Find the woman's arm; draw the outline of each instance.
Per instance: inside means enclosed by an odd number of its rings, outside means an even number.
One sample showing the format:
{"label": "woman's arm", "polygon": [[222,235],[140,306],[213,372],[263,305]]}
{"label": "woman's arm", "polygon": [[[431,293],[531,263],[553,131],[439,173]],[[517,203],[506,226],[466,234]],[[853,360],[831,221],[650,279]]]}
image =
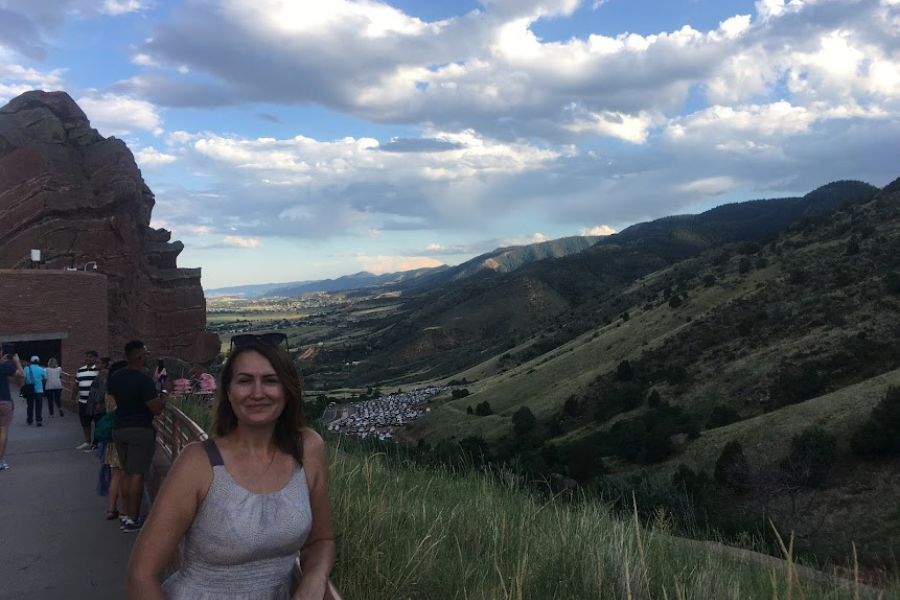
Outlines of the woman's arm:
{"label": "woman's arm", "polygon": [[185,448],[173,465],[165,478],[141,532],[132,550],[126,573],[126,592],[128,600],[165,600],[158,577],[173,555],[184,534],[191,524],[211,484],[213,475],[206,453],[201,444],[193,442]]}
{"label": "woman's arm", "polygon": [[308,429],[303,432],[304,466],[309,487],[312,518],[312,527],[300,554],[302,576],[299,587],[293,597],[296,600],[320,600],[324,597],[329,575],[334,563],[335,547],[331,519],[331,508],[328,487],[328,469],[326,449],[322,438],[314,430]]}

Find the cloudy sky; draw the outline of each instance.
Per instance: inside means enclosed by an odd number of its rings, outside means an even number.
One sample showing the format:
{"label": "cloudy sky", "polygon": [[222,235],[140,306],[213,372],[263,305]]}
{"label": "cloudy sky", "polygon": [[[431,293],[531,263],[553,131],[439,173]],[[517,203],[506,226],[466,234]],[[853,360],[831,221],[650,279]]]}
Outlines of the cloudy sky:
{"label": "cloudy sky", "polygon": [[497,247],[576,235],[611,233],[636,222],[740,200],[802,194],[836,179],[860,179],[882,187],[900,174],[900,0],[236,0],[0,0],[0,105],[28,89],[67,90],[103,135],[125,139],[157,199],[152,225],[169,229],[187,245],[179,265],[203,268],[204,287],[329,278],[365,270],[378,273],[460,262]]}

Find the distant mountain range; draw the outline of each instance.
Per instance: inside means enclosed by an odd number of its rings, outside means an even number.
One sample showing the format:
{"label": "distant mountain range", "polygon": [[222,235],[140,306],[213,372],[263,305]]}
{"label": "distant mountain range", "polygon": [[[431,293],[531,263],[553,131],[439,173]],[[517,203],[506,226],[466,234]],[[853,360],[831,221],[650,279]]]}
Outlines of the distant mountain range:
{"label": "distant mountain range", "polygon": [[583,251],[601,239],[597,236],[576,236],[527,245],[500,248],[472,259],[454,267],[443,266],[376,275],[365,271],[335,279],[235,286],[205,290],[206,298],[230,297],[252,299],[279,297],[294,297],[305,293],[346,291],[374,287],[386,287],[408,289],[420,288],[466,278],[481,272],[495,274],[508,273],[530,263],[549,258],[559,258]]}
{"label": "distant mountain range", "polygon": [[[403,318],[385,329],[359,375],[362,380],[394,379],[404,372],[426,369],[441,375],[460,370],[478,362],[482,353],[498,352],[534,332],[541,322],[573,313],[594,312],[602,304],[609,316],[613,316],[622,291],[644,276],[731,243],[761,243],[803,221],[869,198],[879,189],[863,182],[844,181],[826,185],[802,197],[759,200],[721,206],[700,214],[674,216],[632,226],[584,248],[550,260],[532,260],[540,255],[533,246],[520,248],[509,256],[500,250],[451,269],[396,286],[405,298]],[[571,315],[567,326],[569,333],[593,326],[591,319]],[[493,261],[508,266],[494,270],[476,266]],[[568,238],[556,241],[556,248],[577,248],[561,242],[578,238]]]}
{"label": "distant mountain range", "polygon": [[[378,275],[365,271],[332,279],[236,286],[204,290],[208,298],[232,297],[250,299],[299,296],[306,293],[347,291],[376,287],[405,292],[421,291],[476,277],[482,278],[507,274],[549,259],[560,259],[581,255],[589,248],[606,256],[598,263],[591,257],[581,257],[593,265],[592,270],[599,264],[605,268],[618,263],[620,267],[626,255],[633,263],[640,255],[646,266],[659,267],[697,254],[712,247],[736,241],[760,240],[775,234],[804,218],[839,208],[842,204],[870,196],[878,189],[864,182],[842,181],[826,185],[802,197],[750,201],[723,205],[700,214],[670,216],[632,226],[619,233],[608,236],[576,236],[527,245],[499,248],[453,267],[445,266]],[[571,276],[570,266],[556,265],[547,268],[558,275]],[[623,256],[610,262],[609,252]]]}

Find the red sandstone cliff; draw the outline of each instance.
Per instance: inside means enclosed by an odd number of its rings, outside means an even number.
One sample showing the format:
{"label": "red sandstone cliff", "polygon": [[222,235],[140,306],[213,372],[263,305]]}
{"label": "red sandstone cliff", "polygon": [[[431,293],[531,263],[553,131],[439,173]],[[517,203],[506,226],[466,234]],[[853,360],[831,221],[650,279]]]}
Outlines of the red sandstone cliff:
{"label": "red sandstone cliff", "polygon": [[219,337],[206,333],[206,302],[200,282],[200,269],[179,269],[175,262],[184,245],[170,240],[170,231],[149,228],[151,214],[155,201],[125,143],[115,138],[105,139],[92,129],[85,114],[66,93],[30,91],[16,98],[0,109],[0,269],[29,267],[31,249],[41,249],[45,269],[81,268],[93,260],[109,280],[109,338],[113,355],[118,357],[125,342],[136,337],[145,341],[154,355],[175,357],[195,365],[209,365],[219,352]]}

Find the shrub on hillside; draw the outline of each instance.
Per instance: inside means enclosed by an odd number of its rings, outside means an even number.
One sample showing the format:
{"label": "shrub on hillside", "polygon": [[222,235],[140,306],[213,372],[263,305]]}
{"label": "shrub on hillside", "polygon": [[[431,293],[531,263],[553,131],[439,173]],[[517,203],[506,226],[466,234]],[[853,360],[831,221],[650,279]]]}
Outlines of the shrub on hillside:
{"label": "shrub on hillside", "polygon": [[453,389],[452,394],[453,399],[458,399],[466,397],[470,395],[469,390],[464,388],[462,389]]}
{"label": "shrub on hillside", "polygon": [[814,362],[808,362],[795,367],[782,370],[778,375],[770,390],[770,395],[784,404],[798,403],[820,395],[826,390],[826,376]]}
{"label": "shrub on hillside", "polygon": [[634,378],[634,371],[631,365],[628,360],[623,360],[618,364],[616,374],[616,379],[623,382],[632,381]]}
{"label": "shrub on hillside", "polygon": [[716,482],[719,486],[726,487],[733,489],[740,489],[746,487],[749,479],[749,463],[744,452],[741,444],[736,441],[730,441],[723,449],[715,465],[714,478]]}
{"label": "shrub on hillside", "polygon": [[647,430],[645,425],[642,421],[635,419],[629,419],[615,424],[611,429],[609,434],[605,440],[606,448],[606,454],[613,454],[623,460],[638,462],[642,455],[646,444]]}
{"label": "shrub on hillside", "polygon": [[647,399],[647,403],[648,407],[652,408],[656,408],[660,406],[661,401],[661,397],[658,391],[654,389],[650,393]]}
{"label": "shrub on hillside", "polygon": [[593,415],[595,420],[603,422],[623,412],[627,412],[639,407],[645,398],[645,386],[637,382],[623,383],[612,383],[606,382],[601,378],[592,396],[595,400]]}
{"label": "shrub on hillside", "polygon": [[662,428],[655,428],[647,433],[645,440],[645,446],[643,456],[645,462],[650,463],[656,463],[664,461],[673,452],[673,445],[669,434]]}
{"label": "shrub on hillside", "polygon": [[713,410],[706,425],[706,429],[712,429],[728,425],[740,421],[740,415],[731,407],[724,405],[716,405]]}
{"label": "shrub on hillside", "polygon": [[644,399],[644,386],[635,383],[618,386],[610,391],[615,394],[616,402],[622,412],[626,412],[634,409],[640,406]]}
{"label": "shrub on hillside", "polygon": [[836,437],[818,426],[811,426],[791,438],[789,455],[782,463],[782,467],[790,483],[807,487],[819,487],[824,483],[835,460],[837,443]]}
{"label": "shrub on hillside", "polygon": [[581,416],[584,412],[584,405],[576,396],[572,395],[566,401],[563,408],[564,413],[568,416],[573,417]]}
{"label": "shrub on hillside", "polygon": [[661,514],[665,514],[666,518],[671,518],[679,529],[687,531],[696,530],[698,524],[704,522],[704,517],[698,513],[694,504],[684,490],[663,479],[645,475],[613,475],[601,477],[598,481],[596,489],[602,499],[616,512],[629,519],[634,519],[636,507],[638,517],[642,523],[658,523]]}
{"label": "shrub on hillside", "polygon": [[566,467],[570,476],[579,481],[585,481],[603,474],[605,470],[600,452],[593,439],[588,438],[574,443],[561,449],[560,456]]}
{"label": "shrub on hillside", "polygon": [[516,434],[520,436],[525,435],[530,432],[536,427],[537,421],[535,416],[529,408],[523,406],[515,412],[512,418],[513,426]]}
{"label": "shrub on hillside", "polygon": [[712,481],[705,471],[696,472],[688,466],[681,463],[672,478],[672,483],[674,487],[684,490],[685,493],[696,501],[706,498],[711,490]]}
{"label": "shrub on hillside", "polygon": [[459,441],[459,450],[462,460],[470,461],[473,466],[480,467],[490,463],[494,460],[492,450],[484,438],[480,436],[470,436]]}
{"label": "shrub on hillside", "polygon": [[872,459],[885,455],[893,455],[900,454],[900,387],[890,386],[884,396],[874,408],[868,420],[851,438],[851,449],[856,455],[866,459]]}
{"label": "shrub on hillside", "polygon": [[479,416],[488,416],[492,414],[492,410],[487,400],[482,402],[476,405],[475,414]]}
{"label": "shrub on hillside", "polygon": [[671,436],[686,432],[691,439],[697,437],[699,430],[694,416],[680,408],[671,406],[664,402],[657,408],[648,410],[639,417],[619,421],[605,434],[601,434],[598,441],[598,447],[603,455],[614,455],[623,460],[638,463],[650,463],[662,461],[669,457],[674,449]]}
{"label": "shrub on hillside", "polygon": [[890,454],[894,445],[892,436],[887,429],[871,419],[870,419],[851,435],[850,445],[852,452],[859,457],[868,460],[873,460],[879,457]]}

